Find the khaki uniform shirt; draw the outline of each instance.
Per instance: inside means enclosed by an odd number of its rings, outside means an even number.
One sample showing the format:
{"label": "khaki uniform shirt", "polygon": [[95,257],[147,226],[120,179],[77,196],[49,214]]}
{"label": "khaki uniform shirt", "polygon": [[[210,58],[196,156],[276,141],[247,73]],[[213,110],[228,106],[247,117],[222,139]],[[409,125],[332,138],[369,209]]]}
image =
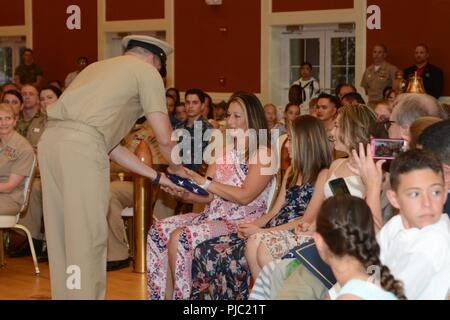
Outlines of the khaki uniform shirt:
{"label": "khaki uniform shirt", "polygon": [[143,126],[131,132],[125,139],[125,145],[130,151],[134,153],[137,147],[142,140],[146,142],[150,149],[152,156],[152,163],[156,165],[167,165],[168,163],[161,154],[158,143],[153,131],[147,123],[146,121]]}
{"label": "khaki uniform shirt", "polygon": [[[123,140],[123,145],[129,150],[133,153],[135,152],[137,147],[143,139],[149,147],[152,157],[152,163],[155,165],[167,165],[168,163],[161,154],[158,143],[152,129],[145,121],[144,125],[136,126]],[[129,171],[117,164],[111,161],[111,173],[116,173],[125,172]]]}
{"label": "khaki uniform shirt", "polygon": [[47,120],[47,116],[45,114],[41,113],[40,114],[41,116],[33,118],[31,122],[28,127],[26,137],[35,150],[42,134],[43,134]]}
{"label": "khaki uniform shirt", "polygon": [[395,74],[398,68],[386,62],[384,62],[376,72],[374,65],[370,66],[365,72],[362,79],[361,86],[365,88],[368,94],[369,102],[373,102],[379,100],[383,100],[383,91],[386,87],[391,86],[392,88],[393,81],[395,78]]}
{"label": "khaki uniform shirt", "polygon": [[69,120],[79,122],[94,127],[104,138],[106,150],[110,151],[119,144],[122,139],[129,133],[137,120],[144,115],[155,112],[159,112],[167,114],[165,92],[163,81],[157,69],[135,57],[125,55],[91,64],[83,70],[75,79],[70,86],[56,102],[47,108],[48,120]]}
{"label": "khaki uniform shirt", "polygon": [[33,122],[37,123],[42,122],[45,117],[44,113],[38,112],[36,114],[31,120],[27,121],[24,118],[22,113],[19,114],[19,118],[17,122],[16,129],[17,132],[24,137],[27,138],[28,130],[28,129]]}
{"label": "khaki uniform shirt", "polygon": [[[16,132],[13,135],[5,147],[0,147],[0,183],[7,183],[11,174],[27,177],[31,169],[34,157],[34,150],[27,140]],[[24,181],[12,192],[6,196],[11,197],[15,203],[22,204],[23,200],[23,195]]]}

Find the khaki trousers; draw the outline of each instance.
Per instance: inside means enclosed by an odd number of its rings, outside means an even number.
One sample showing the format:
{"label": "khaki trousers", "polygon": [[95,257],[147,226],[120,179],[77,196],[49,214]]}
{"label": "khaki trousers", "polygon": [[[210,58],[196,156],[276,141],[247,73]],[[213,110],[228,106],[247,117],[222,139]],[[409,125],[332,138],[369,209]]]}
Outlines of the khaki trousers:
{"label": "khaki trousers", "polygon": [[[129,249],[126,230],[122,216],[122,212],[125,208],[134,206],[134,189],[133,182],[123,181],[115,181],[111,183],[111,196],[107,218],[108,222],[108,238],[107,261],[119,261],[127,259],[129,256]],[[168,217],[173,216],[177,202],[173,197],[159,189],[159,191],[153,213],[160,220]]]}
{"label": "khaki trousers", "polygon": [[109,160],[102,136],[93,128],[80,123],[70,122],[52,122],[48,122],[48,127],[44,133],[38,146],[38,152],[42,183],[44,216],[49,259],[52,295],[52,299],[104,299],[106,286],[106,264],[108,227],[106,219],[109,201]]}
{"label": "khaki trousers", "polygon": [[[41,179],[35,178],[32,185],[32,189],[30,195],[29,203],[27,211],[25,215],[20,219],[19,218],[18,224],[24,225],[30,232],[33,239],[39,240],[43,240],[43,235],[41,231],[43,215],[42,198],[42,194]],[[16,231],[19,232],[25,236],[25,233],[21,231]]]}
{"label": "khaki trousers", "polygon": [[158,194],[158,195],[154,208],[153,212],[153,216],[159,219],[160,220],[170,217],[174,215],[178,200],[169,194],[159,189]]}

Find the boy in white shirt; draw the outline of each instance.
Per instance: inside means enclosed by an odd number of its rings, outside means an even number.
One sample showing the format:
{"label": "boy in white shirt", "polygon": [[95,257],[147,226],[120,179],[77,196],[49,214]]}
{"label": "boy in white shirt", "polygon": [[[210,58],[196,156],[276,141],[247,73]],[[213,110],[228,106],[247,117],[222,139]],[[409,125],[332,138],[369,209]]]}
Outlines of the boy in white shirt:
{"label": "boy in white shirt", "polygon": [[320,85],[318,81],[312,76],[312,65],[308,62],[306,62],[301,64],[300,71],[300,75],[301,75],[300,79],[293,83],[293,85],[300,85],[302,93],[302,104],[300,107],[301,111],[301,115],[305,115],[309,114],[309,102],[320,94]]}
{"label": "boy in white shirt", "polygon": [[[429,151],[419,150],[411,150],[400,155],[391,165],[391,185],[392,189],[388,191],[388,199],[394,207],[400,210],[400,214],[391,219],[378,233],[377,238],[380,248],[380,261],[388,267],[395,278],[402,281],[407,298],[411,300],[444,300],[449,298],[450,288],[450,220],[447,214],[443,214],[443,208],[447,198],[447,189],[445,184],[442,164],[438,158]],[[384,161],[378,162],[376,166],[372,159],[369,145],[366,153],[361,143],[359,153],[353,150],[353,155],[357,162],[361,177],[367,188],[367,201],[373,212],[377,212],[381,215],[380,204],[381,182],[381,166]],[[277,265],[272,264],[266,270],[267,285],[263,288],[276,289],[278,294],[285,289],[286,284],[297,287],[296,300],[303,294],[305,285],[289,277],[282,276],[281,283],[275,283],[280,274],[286,271],[286,266],[281,264]],[[328,291],[329,298],[335,299],[340,287],[336,286]]]}
{"label": "boy in white shirt", "polygon": [[389,267],[393,275],[404,283],[405,293],[408,299],[415,300],[422,299],[442,300],[447,299],[447,293],[450,287],[450,218],[442,212],[447,198],[447,190],[445,185],[442,165],[438,158],[430,152],[422,150],[411,150],[399,156],[391,165],[391,174],[390,179],[392,190],[389,190],[387,196],[392,205],[400,211],[399,215],[391,219],[381,230],[378,236],[381,252],[380,258],[383,264]]}

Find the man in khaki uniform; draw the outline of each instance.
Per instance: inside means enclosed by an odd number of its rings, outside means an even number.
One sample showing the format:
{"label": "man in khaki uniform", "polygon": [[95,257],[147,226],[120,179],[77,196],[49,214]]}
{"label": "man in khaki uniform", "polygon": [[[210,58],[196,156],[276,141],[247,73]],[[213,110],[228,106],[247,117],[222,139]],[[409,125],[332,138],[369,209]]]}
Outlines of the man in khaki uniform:
{"label": "man in khaki uniform", "polygon": [[37,146],[40,139],[45,129],[47,117],[42,113],[41,112],[38,116],[33,119],[29,125],[27,130],[26,139],[30,142],[33,147],[33,148],[37,149]]}
{"label": "man in khaki uniform", "polygon": [[[29,127],[33,123],[34,128],[42,126],[45,116],[40,110],[40,106],[39,95],[38,90],[34,86],[26,84],[22,87],[21,92],[23,99],[23,109],[19,116],[16,128],[17,132],[23,136],[27,137]],[[34,146],[34,148],[37,144],[37,140]]]}
{"label": "man in khaki uniform", "polygon": [[176,144],[170,140],[172,131],[166,107],[165,92],[162,77],[166,75],[166,55],[173,51],[168,44],[152,37],[142,36],[129,36],[124,38],[125,55],[92,64],[82,71],[58,100],[47,109],[48,120],[46,129],[38,145],[43,194],[44,216],[50,268],[52,295],[53,299],[104,299],[106,286],[106,263],[108,228],[106,219],[110,195],[109,158],[123,167],[151,179],[153,183],[175,187],[166,176],[148,167],[120,143],[138,119],[145,114],[156,137],[162,154],[169,163],[169,170],[176,174],[183,174],[182,167],[171,161],[171,150]]}
{"label": "man in khaki uniform", "polygon": [[387,54],[387,48],[383,45],[376,45],[373,49],[373,63],[370,67],[366,69],[361,82],[361,86],[365,89],[366,95],[368,95],[368,102],[369,106],[373,106],[373,104],[377,101],[383,100],[383,90],[387,87],[392,87],[395,78],[395,74],[398,68],[394,66],[385,61]]}
{"label": "man in khaki uniform", "polygon": [[[107,270],[110,271],[120,269],[129,266],[129,251],[128,244],[124,222],[122,218],[122,212],[125,208],[134,206],[134,187],[132,182],[128,181],[114,180],[111,184],[111,198],[107,217],[108,223],[108,235]],[[152,161],[154,165],[167,165],[168,163],[161,154],[153,131],[146,122],[144,124],[131,132],[126,138],[124,142],[124,146],[134,153],[137,147],[141,141],[145,141],[149,147],[152,155]],[[158,218],[164,218],[174,214],[177,201],[172,197],[166,193],[159,190],[154,212]],[[111,173],[116,174],[127,171],[113,163],[111,165]]]}
{"label": "man in khaki uniform", "polygon": [[[129,252],[125,226],[121,215],[123,210],[128,207],[133,207],[134,203],[134,191],[133,183],[129,181],[122,181],[113,179],[110,186],[111,197],[107,216],[108,226],[107,267],[107,271],[120,269],[129,266]],[[43,239],[42,226],[43,218],[41,178],[35,178],[33,182],[27,213],[19,220],[19,224],[26,226],[30,231],[36,250],[37,257],[39,262],[47,261],[46,253],[42,253]],[[130,133],[124,141],[124,146],[134,153],[139,143],[143,140],[147,143],[151,151],[153,164],[158,165],[166,165],[168,164],[160,152],[156,138],[153,132],[146,122],[144,124]],[[177,201],[168,194],[159,190],[157,201],[155,207],[155,216],[161,219],[168,217],[174,214]],[[20,257],[27,256],[31,254],[27,240],[19,248],[9,253],[10,257]],[[114,163],[111,163],[111,175],[114,176],[129,171]]]}

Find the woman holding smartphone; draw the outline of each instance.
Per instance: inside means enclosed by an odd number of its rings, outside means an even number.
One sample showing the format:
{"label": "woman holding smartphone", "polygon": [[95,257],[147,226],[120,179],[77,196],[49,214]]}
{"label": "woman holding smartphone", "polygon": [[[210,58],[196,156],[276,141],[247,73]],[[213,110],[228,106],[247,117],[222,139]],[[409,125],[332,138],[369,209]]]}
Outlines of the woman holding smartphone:
{"label": "woman holding smartphone", "polygon": [[[335,160],[331,165],[325,183],[316,186],[312,199],[306,211],[303,219],[299,222],[295,222],[281,226],[279,231],[255,234],[248,239],[246,247],[246,256],[252,275],[256,279],[263,267],[275,259],[280,259],[293,248],[303,243],[306,237],[310,238],[315,228],[315,221],[320,208],[325,199],[334,196],[333,189],[337,192],[341,185],[340,193],[346,188],[351,195],[365,199],[365,187],[360,177],[353,172],[350,167],[356,167],[351,150],[359,150],[359,143],[369,144],[371,139],[370,129],[376,121],[376,115],[370,108],[364,105],[354,105],[341,108],[335,122],[331,135],[336,150],[352,155],[348,158]],[[383,224],[382,216],[374,216],[376,228],[380,229]],[[288,230],[296,228],[295,234]]]}

